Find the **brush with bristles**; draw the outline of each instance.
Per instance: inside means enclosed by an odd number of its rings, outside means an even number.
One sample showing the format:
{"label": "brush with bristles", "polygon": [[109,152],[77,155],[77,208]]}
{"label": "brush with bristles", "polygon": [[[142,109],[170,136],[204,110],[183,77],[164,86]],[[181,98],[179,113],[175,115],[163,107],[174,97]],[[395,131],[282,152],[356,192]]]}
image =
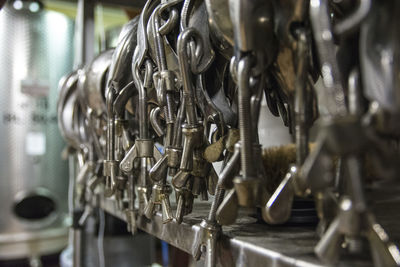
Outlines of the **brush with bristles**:
{"label": "brush with bristles", "polygon": [[285,145],[276,147],[271,147],[263,149],[262,156],[263,164],[265,172],[267,179],[267,191],[272,194],[285,176],[288,170],[290,165],[296,163],[296,145],[292,144]]}
{"label": "brush with bristles", "polygon": [[[295,144],[287,144],[287,145],[265,148],[263,150],[262,154],[263,166],[265,171],[267,183],[267,191],[272,194],[276,189],[284,178],[286,174],[289,170],[290,165],[296,163],[296,148]],[[366,183],[369,184],[382,179],[379,178],[378,171],[374,169],[374,159],[368,153],[360,158],[364,161],[363,168],[363,173]],[[340,159],[336,156],[332,158],[333,162],[333,166],[335,169],[338,165],[338,159]],[[313,143],[309,143],[309,151],[311,152],[316,145]]]}
{"label": "brush with bristles", "polygon": [[[289,170],[289,166],[296,163],[296,148],[295,144],[288,144],[284,145],[275,147],[271,147],[263,149],[262,156],[263,164],[265,172],[267,179],[267,190],[269,193],[273,193],[281,182]],[[314,143],[309,143],[309,149],[311,152],[314,147]]]}

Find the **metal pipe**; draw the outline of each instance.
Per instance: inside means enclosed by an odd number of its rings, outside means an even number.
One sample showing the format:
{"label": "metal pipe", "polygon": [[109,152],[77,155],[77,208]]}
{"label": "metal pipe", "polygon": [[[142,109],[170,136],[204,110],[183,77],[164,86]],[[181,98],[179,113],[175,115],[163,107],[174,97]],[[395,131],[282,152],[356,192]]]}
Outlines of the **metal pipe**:
{"label": "metal pipe", "polygon": [[91,0],[79,0],[78,2],[76,30],[75,29],[78,44],[75,59],[75,67],[81,66],[89,62],[93,59],[94,55],[94,11],[95,1]]}

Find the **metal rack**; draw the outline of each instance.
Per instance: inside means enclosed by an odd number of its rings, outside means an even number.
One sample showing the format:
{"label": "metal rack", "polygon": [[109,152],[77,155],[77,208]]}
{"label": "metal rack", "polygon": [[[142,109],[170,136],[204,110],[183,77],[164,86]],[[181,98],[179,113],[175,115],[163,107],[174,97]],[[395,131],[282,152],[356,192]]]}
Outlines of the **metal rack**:
{"label": "metal rack", "polygon": [[[266,266],[283,267],[290,266],[307,267],[326,266],[316,258],[313,251],[314,247],[318,240],[314,227],[298,226],[270,226],[263,223],[258,223],[255,218],[245,216],[238,219],[236,223],[232,225],[223,227],[223,235],[220,237],[217,248],[217,261],[220,266],[252,266],[256,267]],[[192,213],[184,217],[182,224],[179,224],[175,221],[165,224],[162,223],[162,217],[161,213],[156,213],[151,221],[143,216],[138,216],[137,223],[138,228],[192,255],[194,249],[193,247],[196,236],[200,230],[199,224],[207,215],[209,208],[208,203],[195,203]],[[125,213],[117,208],[117,204],[113,198],[104,198],[100,197],[95,205],[103,209],[108,213],[122,220],[126,221]],[[338,266],[373,266],[372,262],[368,259],[357,259],[354,258],[341,261]]]}
{"label": "metal rack", "polygon": [[[327,266],[316,258],[313,250],[319,239],[314,228],[310,226],[270,226],[259,222],[254,218],[247,216],[242,216],[235,224],[223,227],[222,235],[219,239],[217,247],[217,263],[221,266],[272,266],[276,267],[293,266],[309,267],[314,266]],[[162,223],[162,213],[156,213],[151,221],[143,216],[138,216],[137,221],[138,228],[192,255],[194,254],[194,241],[200,230],[200,223],[202,219],[206,218],[209,210],[209,203],[204,204],[195,204],[192,213],[186,216],[180,225],[175,221],[166,224]],[[80,46],[77,54],[79,63],[83,64],[90,61],[93,56],[93,9],[96,1],[89,1],[79,0],[79,10],[77,33],[80,37]],[[99,197],[93,205],[99,207],[108,213],[126,222],[125,213],[118,209],[116,201],[112,198]],[[353,258],[343,258],[338,266],[374,266],[370,258]],[[129,2],[130,6],[138,7],[143,1],[113,1],[108,0],[99,2],[111,4],[123,5]],[[389,219],[396,222],[395,218]],[[398,212],[393,214],[400,215]]]}

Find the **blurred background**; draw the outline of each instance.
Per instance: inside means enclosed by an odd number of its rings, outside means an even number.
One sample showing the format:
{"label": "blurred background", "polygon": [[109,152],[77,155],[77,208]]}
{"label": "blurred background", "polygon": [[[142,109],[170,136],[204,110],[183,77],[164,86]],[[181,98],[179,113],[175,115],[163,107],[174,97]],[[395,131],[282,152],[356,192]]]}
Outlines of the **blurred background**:
{"label": "blurred background", "polygon": [[[72,250],[68,243],[72,236],[68,229],[71,224],[71,194],[68,190],[69,181],[68,170],[73,174],[73,164],[69,164],[66,148],[58,130],[56,113],[58,83],[62,76],[89,61],[100,51],[116,46],[119,34],[123,25],[135,16],[139,14],[144,1],[92,1],[88,0],[74,1],[16,1],[0,1],[0,104],[0,204],[0,266],[72,266]],[[188,266],[190,256],[142,232],[133,238],[127,232],[125,223],[106,214],[100,213],[100,225],[93,220],[88,222],[88,233],[103,231],[104,242],[90,235],[84,238],[87,245],[84,254],[86,266],[99,266],[99,261],[106,259],[106,266]],[[169,255],[174,255],[175,263],[169,263]]]}

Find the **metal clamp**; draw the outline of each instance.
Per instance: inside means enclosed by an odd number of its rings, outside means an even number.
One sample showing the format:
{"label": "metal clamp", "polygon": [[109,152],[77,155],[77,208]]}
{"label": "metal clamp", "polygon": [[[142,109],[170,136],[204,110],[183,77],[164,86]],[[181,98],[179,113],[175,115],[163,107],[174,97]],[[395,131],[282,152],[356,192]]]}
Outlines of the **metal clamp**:
{"label": "metal clamp", "polygon": [[120,167],[122,171],[126,172],[130,172],[133,168],[133,163],[136,158],[153,158],[155,149],[154,142],[152,139],[136,139],[134,144],[122,160],[120,164]]}
{"label": "metal clamp", "polygon": [[148,219],[151,219],[153,215],[156,205],[157,205],[161,206],[162,214],[162,220],[164,224],[170,222],[173,218],[169,200],[169,195],[171,191],[170,187],[166,186],[162,186],[159,182],[153,186],[152,190],[152,194],[150,199],[148,202],[147,206],[145,207],[144,214]]}
{"label": "metal clamp", "polygon": [[195,241],[195,244],[193,252],[194,258],[197,260],[199,260],[203,251],[206,251],[206,258],[205,267],[212,267],[216,266],[216,252],[217,240],[220,235],[221,228],[218,224],[205,220],[200,223],[200,230],[197,234]]}

